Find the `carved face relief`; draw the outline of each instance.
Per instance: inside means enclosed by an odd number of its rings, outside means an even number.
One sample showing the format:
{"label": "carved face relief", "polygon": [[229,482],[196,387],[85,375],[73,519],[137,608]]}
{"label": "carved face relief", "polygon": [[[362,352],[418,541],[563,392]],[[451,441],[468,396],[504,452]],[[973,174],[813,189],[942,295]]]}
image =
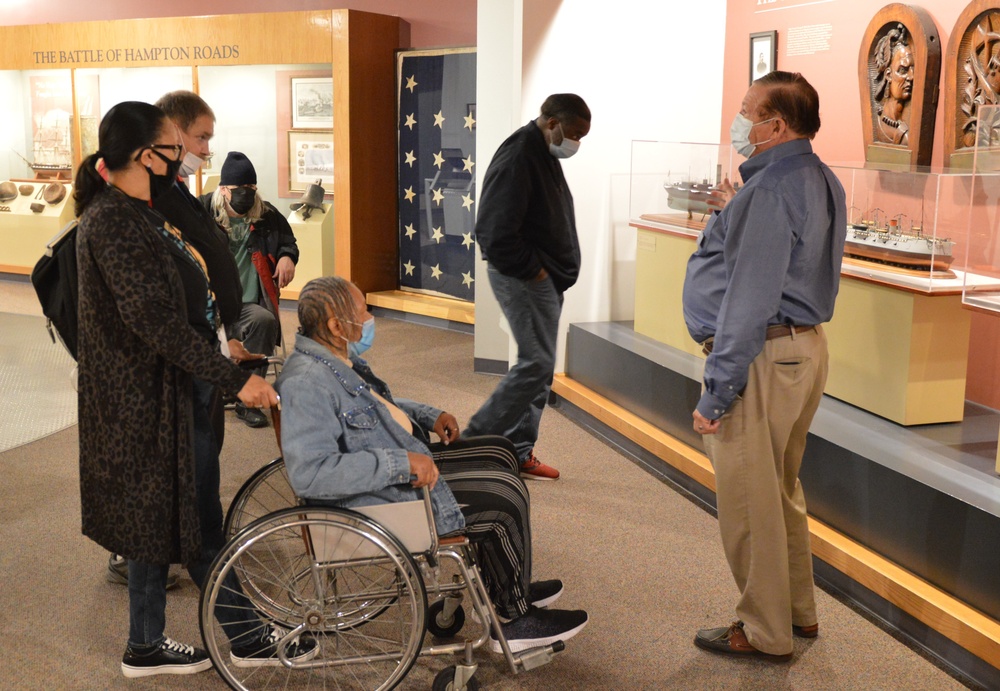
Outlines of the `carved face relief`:
{"label": "carved face relief", "polygon": [[907,43],[897,43],[894,49],[891,64],[886,70],[886,77],[889,83],[889,96],[899,101],[908,101],[912,95],[913,81],[913,57],[911,49]]}

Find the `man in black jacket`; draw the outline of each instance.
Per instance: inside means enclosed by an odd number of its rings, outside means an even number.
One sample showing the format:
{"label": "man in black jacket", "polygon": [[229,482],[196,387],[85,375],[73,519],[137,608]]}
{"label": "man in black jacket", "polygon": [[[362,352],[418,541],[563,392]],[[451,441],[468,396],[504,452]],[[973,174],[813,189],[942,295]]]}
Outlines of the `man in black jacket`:
{"label": "man in black jacket", "polygon": [[591,113],[584,100],[575,94],[554,94],[545,99],[539,117],[513,133],[496,151],[484,178],[475,231],[485,261],[490,283],[518,346],[518,360],[488,399],[467,423],[467,435],[499,434],[513,441],[522,464],[521,475],[530,479],[555,480],[560,476],[557,470],[540,462],[533,453],[542,413],[549,393],[555,364],[558,327],[564,292],[576,282],[580,268],[580,252],[572,198],[558,159],[573,156],[590,129]]}
{"label": "man in black jacket", "polygon": [[[236,335],[250,352],[271,355],[281,340],[279,312],[279,291],[293,280],[299,253],[293,231],[285,218],[269,203],[262,198],[257,190],[257,176],[254,166],[244,153],[234,151],[228,154],[222,167],[219,186],[212,194],[203,196],[202,200],[217,222],[228,234],[228,248],[235,259],[241,285],[241,308]],[[264,427],[269,423],[261,411],[236,404],[237,416],[251,427]]]}

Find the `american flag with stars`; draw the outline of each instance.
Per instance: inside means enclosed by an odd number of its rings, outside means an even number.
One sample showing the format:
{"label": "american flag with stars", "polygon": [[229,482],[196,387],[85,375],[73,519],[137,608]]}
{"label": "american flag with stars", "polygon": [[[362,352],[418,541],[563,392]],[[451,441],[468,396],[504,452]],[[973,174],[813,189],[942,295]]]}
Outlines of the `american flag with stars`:
{"label": "american flag with stars", "polygon": [[401,52],[398,61],[399,110],[398,115],[399,272],[401,289],[447,296],[474,302],[475,292],[474,262],[475,258],[475,194],[476,54],[471,50]]}

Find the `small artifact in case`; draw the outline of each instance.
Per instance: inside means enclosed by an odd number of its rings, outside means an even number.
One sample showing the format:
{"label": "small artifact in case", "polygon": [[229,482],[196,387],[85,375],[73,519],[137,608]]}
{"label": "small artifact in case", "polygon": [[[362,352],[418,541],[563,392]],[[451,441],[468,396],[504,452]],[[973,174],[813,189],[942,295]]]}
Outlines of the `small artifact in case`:
{"label": "small artifact in case", "polygon": [[43,199],[50,204],[58,204],[65,197],[66,191],[65,186],[61,183],[57,182],[53,182],[44,188]]}
{"label": "small artifact in case", "polygon": [[42,203],[34,202],[30,204],[30,210],[34,213],[40,213],[44,211],[45,207]]}
{"label": "small artifact in case", "polygon": [[34,191],[34,186],[29,184],[23,184],[18,187],[19,194],[23,196],[27,196],[31,195]]}
{"label": "small artifact in case", "polygon": [[14,200],[18,195],[17,187],[11,181],[6,181],[0,184],[0,202],[6,202]]}

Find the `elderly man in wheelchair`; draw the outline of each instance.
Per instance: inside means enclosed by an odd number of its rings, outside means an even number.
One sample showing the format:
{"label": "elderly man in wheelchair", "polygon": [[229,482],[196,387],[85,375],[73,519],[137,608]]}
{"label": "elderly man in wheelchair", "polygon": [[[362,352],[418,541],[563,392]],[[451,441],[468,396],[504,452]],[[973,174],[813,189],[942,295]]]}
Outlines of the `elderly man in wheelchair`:
{"label": "elderly man in wheelchair", "polygon": [[[298,296],[299,335],[276,384],[281,397],[281,438],[287,479],[303,506],[273,513],[238,533],[220,556],[213,573],[217,581],[234,570],[251,601],[290,631],[285,642],[290,646],[302,633],[318,638],[321,652],[305,663],[281,660],[286,667],[320,675],[324,665],[339,668],[338,688],[355,688],[344,680],[354,680],[359,688],[391,688],[403,678],[419,654],[464,654],[465,662],[440,674],[434,689],[475,689],[473,650],[483,645],[504,655],[514,673],[544,664],[588,623],[586,611],[547,609],[563,592],[561,580],[531,581],[529,499],[513,446],[503,437],[460,438],[455,417],[430,406],[392,397],[388,388],[356,353],[359,340],[370,345],[372,321],[359,288],[341,278],[326,277],[310,281]],[[453,637],[464,623],[463,591],[484,629],[476,640],[422,647],[424,627],[437,637]],[[202,626],[211,626],[211,593],[210,588],[202,606]],[[458,572],[448,581],[439,567],[441,560],[453,561]],[[218,670],[234,688],[249,688],[249,681]],[[417,511],[401,519],[390,512],[406,507]],[[210,654],[216,659],[218,652],[206,634]],[[430,445],[431,430],[442,442]],[[427,596],[437,597],[428,609]]]}

